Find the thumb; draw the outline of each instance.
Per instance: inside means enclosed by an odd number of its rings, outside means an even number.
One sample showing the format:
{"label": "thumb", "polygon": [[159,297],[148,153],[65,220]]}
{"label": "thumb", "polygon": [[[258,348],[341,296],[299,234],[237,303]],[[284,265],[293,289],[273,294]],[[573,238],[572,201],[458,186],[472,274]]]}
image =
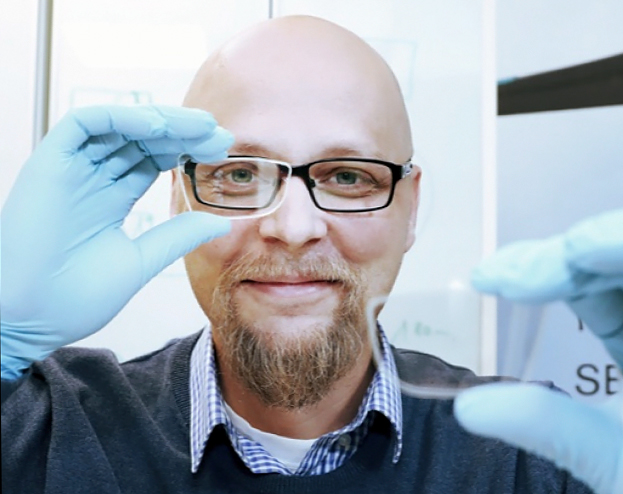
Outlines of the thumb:
{"label": "thumb", "polygon": [[586,483],[598,493],[607,494],[623,491],[623,441],[622,400],[617,395],[608,403],[596,407],[575,401],[566,395],[535,384],[505,384],[501,383],[472,388],[463,392],[455,399],[454,410],[458,421],[469,431],[476,434],[499,439],[512,445],[540,455],[552,461]]}
{"label": "thumb", "polygon": [[623,369],[623,290],[614,290],[606,291],[571,300],[566,300],[568,305],[581,320],[598,336],[599,336],[610,354],[618,364],[621,369]]}
{"label": "thumb", "polygon": [[223,217],[201,212],[185,212],[174,217],[144,233],[134,241],[141,253],[143,264],[143,285],[169,265],[181,257],[187,254],[204,243],[229,233],[231,226],[230,220]]}

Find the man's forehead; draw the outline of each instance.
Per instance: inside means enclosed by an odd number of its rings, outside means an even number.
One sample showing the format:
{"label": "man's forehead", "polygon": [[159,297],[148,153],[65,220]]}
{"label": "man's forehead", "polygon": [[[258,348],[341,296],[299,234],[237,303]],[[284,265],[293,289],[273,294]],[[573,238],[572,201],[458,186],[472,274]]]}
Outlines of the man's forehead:
{"label": "man's forehead", "polygon": [[335,62],[345,65],[366,63],[378,63],[381,59],[369,45],[349,30],[323,19],[309,16],[286,16],[259,23],[236,36],[219,49],[222,63],[233,63],[238,60],[249,66],[260,65],[279,66],[285,61],[305,64],[327,64]]}
{"label": "man's forehead", "polygon": [[334,24],[315,18],[297,16],[268,21],[237,36],[212,55],[201,68],[187,94],[184,105],[199,107],[212,112],[218,121],[233,132],[242,149],[235,154],[260,154],[247,152],[252,146],[265,145],[268,138],[274,142],[280,134],[289,139],[293,148],[302,148],[290,128],[295,127],[299,134],[317,140],[309,145],[325,155],[334,151],[346,155],[388,158],[380,155],[379,147],[400,148],[401,160],[411,147],[410,129],[401,93],[393,74],[385,62],[369,45],[352,33]]}
{"label": "man's forehead", "polygon": [[342,90],[351,92],[366,88],[377,89],[389,98],[395,97],[397,91],[398,99],[402,100],[394,75],[381,56],[359,37],[346,29],[322,19],[306,16],[292,16],[265,21],[242,32],[216,50],[201,67],[189,92],[193,92],[193,86],[211,84],[213,89],[218,89],[219,84],[243,86],[249,91],[256,87],[264,92],[272,86],[281,89],[301,87],[300,95],[314,85],[326,92]]}

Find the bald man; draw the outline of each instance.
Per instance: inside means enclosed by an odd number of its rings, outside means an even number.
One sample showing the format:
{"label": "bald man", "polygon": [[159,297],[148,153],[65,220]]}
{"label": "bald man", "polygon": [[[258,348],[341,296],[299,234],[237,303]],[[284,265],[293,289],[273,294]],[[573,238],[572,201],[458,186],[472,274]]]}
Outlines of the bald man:
{"label": "bald man", "polygon": [[[181,109],[91,109],[75,111],[54,130],[25,166],[3,213],[3,256],[9,255],[11,294],[3,287],[3,492],[213,492],[349,492],[512,493],[589,492],[581,485],[549,463],[495,441],[471,436],[460,428],[452,414],[452,401],[403,398],[392,376],[433,376],[440,381],[488,381],[426,355],[392,349],[379,327],[387,369],[380,373],[373,363],[366,333],[365,302],[391,290],[405,252],[413,245],[421,171],[411,162],[412,148],[408,117],[395,77],[380,56],[355,35],[332,23],[311,17],[288,17],[265,22],[240,34],[209,57],[193,81]],[[104,351],[60,347],[101,328],[150,277],[184,253],[188,275],[197,300],[212,325],[145,357],[121,364]],[[119,231],[124,216],[161,170],[171,169],[181,154],[184,173],[173,175],[172,221],[132,242]]]}

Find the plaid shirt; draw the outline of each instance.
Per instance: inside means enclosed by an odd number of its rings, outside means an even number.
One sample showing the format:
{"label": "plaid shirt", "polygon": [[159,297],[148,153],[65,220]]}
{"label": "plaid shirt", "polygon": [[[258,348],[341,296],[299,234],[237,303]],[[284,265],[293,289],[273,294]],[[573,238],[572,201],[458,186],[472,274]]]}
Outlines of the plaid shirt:
{"label": "plaid shirt", "polygon": [[[210,330],[206,327],[191,354],[190,385],[191,411],[191,469],[193,473],[197,472],[209,437],[215,427],[222,423],[236,452],[247,467],[255,474],[274,473],[289,475],[293,473],[269,453],[260,444],[237,431],[226,412],[217,379],[216,364]],[[324,474],[336,469],[342,465],[354,454],[365,437],[374,415],[373,411],[383,414],[393,426],[396,436],[396,443],[393,459],[394,463],[398,461],[402,447],[402,406],[395,365],[386,336],[379,327],[383,347],[385,372],[376,372],[354,420],[343,428],[329,433],[317,439],[304,458],[294,475],[315,475]]]}

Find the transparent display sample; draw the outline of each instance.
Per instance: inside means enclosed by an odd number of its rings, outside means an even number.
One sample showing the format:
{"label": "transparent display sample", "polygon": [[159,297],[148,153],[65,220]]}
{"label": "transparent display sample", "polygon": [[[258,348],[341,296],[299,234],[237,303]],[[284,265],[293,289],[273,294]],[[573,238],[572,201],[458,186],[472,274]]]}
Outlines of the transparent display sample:
{"label": "transparent display sample", "polygon": [[202,211],[234,219],[247,219],[266,215],[276,210],[281,204],[285,195],[286,186],[291,173],[291,168],[288,164],[257,157],[230,157],[224,160],[210,163],[195,162],[188,155],[183,155],[178,158],[177,177],[177,184],[183,196],[186,209],[190,211]]}
{"label": "transparent display sample", "polygon": [[461,359],[467,348],[476,344],[469,332],[462,334],[461,330],[467,309],[480,295],[468,288],[454,288],[438,294],[404,291],[371,299],[367,305],[366,315],[369,337],[377,370],[390,376],[393,372],[394,365],[387,360],[394,359],[400,388],[404,394],[420,398],[451,399],[464,389],[492,382],[526,380],[533,380],[532,363],[541,334],[544,306],[527,306],[512,303],[508,329],[504,328],[508,337],[507,343],[498,357],[499,367],[496,375],[480,376],[477,370]]}

